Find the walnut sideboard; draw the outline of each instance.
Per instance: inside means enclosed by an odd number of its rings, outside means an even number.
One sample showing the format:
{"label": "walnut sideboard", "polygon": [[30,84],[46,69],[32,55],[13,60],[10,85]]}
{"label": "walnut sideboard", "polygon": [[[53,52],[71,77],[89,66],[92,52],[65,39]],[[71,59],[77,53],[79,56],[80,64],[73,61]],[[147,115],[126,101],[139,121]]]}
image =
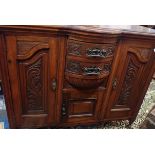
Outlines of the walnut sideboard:
{"label": "walnut sideboard", "polygon": [[68,127],[72,126],[96,124],[112,120],[127,120],[131,123],[135,120],[152,77],[155,69],[155,31],[141,26],[17,26],[0,26],[0,70],[2,78],[1,82],[5,98],[6,105],[10,128],[37,128]]}

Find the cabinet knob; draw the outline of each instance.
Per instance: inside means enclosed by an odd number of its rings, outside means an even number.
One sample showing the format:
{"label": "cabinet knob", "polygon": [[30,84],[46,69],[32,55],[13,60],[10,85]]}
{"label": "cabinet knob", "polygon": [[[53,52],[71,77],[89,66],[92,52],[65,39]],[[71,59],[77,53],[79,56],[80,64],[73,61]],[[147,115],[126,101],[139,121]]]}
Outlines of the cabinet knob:
{"label": "cabinet knob", "polygon": [[117,87],[118,82],[116,78],[114,80],[113,78],[112,87],[114,91]]}
{"label": "cabinet knob", "polygon": [[55,91],[57,87],[57,83],[55,77],[52,81],[52,90]]}

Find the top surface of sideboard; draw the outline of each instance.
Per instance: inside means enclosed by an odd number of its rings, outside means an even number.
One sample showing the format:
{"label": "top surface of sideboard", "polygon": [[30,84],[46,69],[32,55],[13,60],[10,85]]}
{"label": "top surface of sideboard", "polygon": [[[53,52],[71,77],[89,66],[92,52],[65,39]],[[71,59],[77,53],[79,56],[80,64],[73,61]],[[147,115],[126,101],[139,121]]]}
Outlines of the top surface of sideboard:
{"label": "top surface of sideboard", "polygon": [[124,35],[141,36],[150,37],[151,35],[154,39],[155,35],[155,30],[141,26],[133,25],[1,25],[0,27],[0,31],[25,31],[29,30],[34,31],[32,30],[43,31],[50,31],[60,33],[88,33],[88,32],[96,34],[102,34],[119,35]]}

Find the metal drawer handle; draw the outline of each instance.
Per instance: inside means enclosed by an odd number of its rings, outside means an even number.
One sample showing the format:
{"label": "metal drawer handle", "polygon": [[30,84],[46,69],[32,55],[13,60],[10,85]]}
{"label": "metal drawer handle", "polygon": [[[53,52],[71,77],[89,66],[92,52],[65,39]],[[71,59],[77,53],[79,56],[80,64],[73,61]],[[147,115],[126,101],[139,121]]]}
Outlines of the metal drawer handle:
{"label": "metal drawer handle", "polygon": [[87,56],[92,57],[106,57],[107,53],[107,50],[103,49],[101,50],[96,48],[94,49],[88,49],[87,54]]}
{"label": "metal drawer handle", "polygon": [[99,75],[102,69],[98,67],[94,66],[95,67],[86,67],[82,70],[84,70],[84,75]]}

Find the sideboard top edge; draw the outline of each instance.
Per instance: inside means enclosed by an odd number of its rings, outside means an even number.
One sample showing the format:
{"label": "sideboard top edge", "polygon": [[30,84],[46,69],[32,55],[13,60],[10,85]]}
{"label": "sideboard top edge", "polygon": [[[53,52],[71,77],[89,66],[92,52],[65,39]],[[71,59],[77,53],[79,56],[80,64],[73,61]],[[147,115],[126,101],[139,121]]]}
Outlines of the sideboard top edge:
{"label": "sideboard top edge", "polygon": [[152,37],[155,39],[155,30],[141,26],[135,25],[0,25],[0,31],[12,31],[16,30],[17,31],[27,31],[29,30],[34,31],[32,30],[41,31],[46,31],[58,33],[91,33],[100,35],[107,34],[112,36],[125,35],[139,36]]}

